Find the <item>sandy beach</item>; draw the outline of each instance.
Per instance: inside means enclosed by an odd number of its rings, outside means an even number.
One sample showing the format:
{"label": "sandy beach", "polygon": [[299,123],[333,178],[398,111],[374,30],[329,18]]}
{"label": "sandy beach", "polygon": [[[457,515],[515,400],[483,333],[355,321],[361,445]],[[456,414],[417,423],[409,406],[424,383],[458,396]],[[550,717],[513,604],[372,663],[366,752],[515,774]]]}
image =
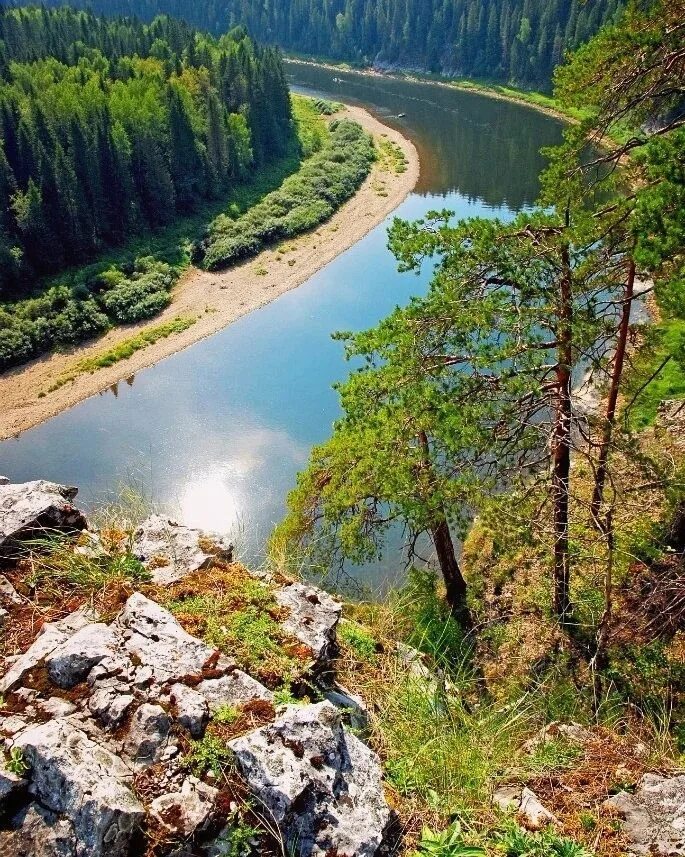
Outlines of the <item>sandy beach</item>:
{"label": "sandy beach", "polygon": [[[359,191],[328,221],[315,230],[287,242],[287,251],[268,249],[248,261],[220,272],[208,272],[193,268],[186,272],[174,289],[172,304],[148,322],[110,330],[105,336],[66,352],[47,355],[0,376],[0,439],[11,437],[52,417],[58,413],[222,329],[238,318],[272,301],[280,295],[299,286],[381,223],[411,192],[419,178],[419,159],[414,145],[399,132],[383,124],[361,107],[345,107],[345,115],[358,122],[377,139],[382,135],[402,148],[408,167],[404,173],[397,173],[377,162]],[[197,321],[186,329],[135,352],[131,357],[91,373],[80,374],[73,380],[53,391],[48,391],[56,379],[71,372],[76,364],[85,358],[94,358],[138,333],[172,320],[179,316],[197,316]]]}

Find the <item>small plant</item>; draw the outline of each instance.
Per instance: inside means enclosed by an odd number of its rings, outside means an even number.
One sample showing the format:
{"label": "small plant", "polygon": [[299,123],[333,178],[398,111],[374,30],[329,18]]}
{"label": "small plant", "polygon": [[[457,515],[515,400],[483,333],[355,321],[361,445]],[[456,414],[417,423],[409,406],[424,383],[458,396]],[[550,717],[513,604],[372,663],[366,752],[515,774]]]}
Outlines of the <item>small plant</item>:
{"label": "small plant", "polygon": [[184,761],[195,776],[201,776],[209,771],[218,778],[230,767],[233,757],[232,751],[222,740],[208,733],[202,739],[194,743],[189,753],[185,756]]}
{"label": "small plant", "polygon": [[452,857],[486,857],[486,851],[479,846],[465,844],[459,823],[455,822],[451,826],[441,833],[436,833],[424,826],[418,848],[412,857]]}
{"label": "small plant", "polygon": [[506,857],[593,857],[590,853],[582,846],[567,838],[561,837],[551,830],[534,833],[527,832],[513,822],[503,832],[497,836],[498,845]]}
{"label": "small plant", "polygon": [[249,857],[253,850],[258,844],[257,838],[259,831],[242,820],[237,814],[233,814],[227,821],[226,829],[214,843],[213,847],[218,857]]}
{"label": "small plant", "polygon": [[376,641],[370,633],[364,628],[356,623],[350,621],[346,621],[341,623],[338,629],[338,637],[341,642],[353,650],[358,657],[364,660],[368,660],[372,658],[376,655],[377,647]]}
{"label": "small plant", "polygon": [[213,715],[213,719],[217,722],[226,725],[231,725],[239,719],[240,713],[236,707],[228,704],[224,704],[219,707]]}
{"label": "small plant", "polygon": [[29,769],[29,765],[24,758],[22,749],[18,747],[14,747],[10,750],[9,759],[6,763],[7,770],[17,776],[23,776]]}
{"label": "small plant", "polygon": [[289,705],[298,704],[299,700],[293,695],[289,682],[282,687],[275,690],[273,694],[273,699],[274,705]]}

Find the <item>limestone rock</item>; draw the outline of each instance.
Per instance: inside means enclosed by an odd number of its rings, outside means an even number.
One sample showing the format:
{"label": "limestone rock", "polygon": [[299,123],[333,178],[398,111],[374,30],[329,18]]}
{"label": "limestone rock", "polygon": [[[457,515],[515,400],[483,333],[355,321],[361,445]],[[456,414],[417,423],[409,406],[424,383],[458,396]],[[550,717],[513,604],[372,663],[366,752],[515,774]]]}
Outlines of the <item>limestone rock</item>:
{"label": "limestone rock", "polygon": [[0,608],[0,631],[3,631],[9,619],[10,615],[8,611],[1,607]]}
{"label": "limestone rock", "polygon": [[185,632],[171,613],[139,593],[134,593],[128,600],[117,621],[118,625],[123,629],[126,649],[137,658],[142,666],[150,666],[156,683],[177,682],[190,675],[199,676],[215,653],[201,641]]}
{"label": "limestone rock", "polygon": [[640,782],[634,794],[622,792],[606,801],[606,805],[617,810],[623,819],[623,832],[630,844],[629,849],[631,853],[639,855],[660,855],[660,857],[675,857],[675,855],[685,855],[685,774],[671,777],[666,777],[655,774],[646,774]]}
{"label": "limestone rock", "polygon": [[56,530],[80,530],[87,528],[87,522],[81,511],[71,504],[79,489],[60,485],[46,481],[34,481],[25,483],[0,485],[0,554],[7,555],[23,540]]}
{"label": "limestone rock", "polygon": [[526,787],[522,789],[520,805],[518,809],[518,814],[522,819],[526,827],[532,830],[539,830],[549,825],[558,823],[556,817],[543,806],[534,792]]}
{"label": "limestone rock", "polygon": [[193,738],[201,738],[204,733],[209,717],[209,707],[206,699],[197,691],[182,684],[178,683],[172,686],[170,694],[171,702],[176,706],[176,718],[182,727],[188,730]]}
{"label": "limestone rock", "polygon": [[30,790],[44,806],[53,812],[62,814],[72,823],[76,840],[75,857],[126,857],[133,837],[144,818],[144,810],[130,789],[131,771],[120,759],[103,747],[97,744],[64,719],[57,719],[30,728],[15,738],[14,745],[21,749],[30,768]]}
{"label": "limestone rock", "polygon": [[21,605],[24,599],[19,595],[11,583],[4,575],[0,575],[0,601],[12,606]]}
{"label": "limestone rock", "polygon": [[159,761],[162,757],[166,746],[171,726],[171,720],[162,707],[144,702],[136,711],[133,716],[129,732],[124,745],[124,752],[132,758],[135,768],[144,768]]}
{"label": "limestone rock", "polygon": [[575,722],[565,723],[554,721],[543,728],[532,738],[524,744],[524,748],[529,752],[534,752],[537,748],[546,744],[554,740],[561,739],[578,746],[582,746],[592,739],[592,733],[587,729],[581,725]]}
{"label": "limestone rock", "polygon": [[52,682],[62,688],[71,688],[86,678],[93,667],[106,658],[115,654],[117,640],[113,631],[105,624],[97,623],[84,626],[66,641],[51,652],[45,660],[49,676]]}
{"label": "limestone rock", "polygon": [[24,790],[28,784],[24,778],[13,773],[6,768],[0,755],[0,812],[2,811],[3,805],[8,799]]}
{"label": "limestone rock", "polygon": [[133,695],[126,692],[129,688],[125,685],[110,687],[103,687],[96,690],[88,701],[88,709],[106,728],[115,729],[121,722],[135,699]]}
{"label": "limestone rock", "polygon": [[323,692],[323,697],[337,708],[341,710],[344,719],[357,734],[368,732],[369,726],[368,710],[362,698],[352,693],[341,685],[335,684],[333,688],[328,689]]}
{"label": "limestone rock", "polygon": [[0,693],[6,693],[18,685],[26,674],[35,668],[56,648],[67,640],[67,636],[52,624],[45,624],[34,642],[25,653],[15,660],[0,682]]}
{"label": "limestone rock", "polygon": [[53,718],[64,717],[68,716],[76,711],[76,706],[67,700],[62,699],[58,697],[51,697],[47,699],[37,699],[35,703],[36,707],[45,714]]}
{"label": "limestone rock", "polygon": [[180,791],[162,795],[152,801],[149,808],[151,815],[171,833],[187,839],[205,828],[211,816],[218,790],[200,781],[194,777],[188,777],[182,784]]}
{"label": "limestone rock", "polygon": [[214,679],[207,679],[198,684],[196,690],[206,701],[212,714],[223,705],[239,705],[256,700],[271,701],[274,695],[259,682],[240,670],[235,669],[227,675]]}
{"label": "limestone rock", "polygon": [[329,701],[301,707],[292,706],[273,723],[230,742],[239,767],[255,797],[277,823],[287,843],[300,857],[323,857],[330,854],[370,857],[376,853],[383,840],[391,814],[384,796],[379,760],[373,752],[355,737],[343,729],[340,713]]}
{"label": "limestone rock", "polygon": [[315,661],[320,662],[324,661],[332,655],[335,644],[335,635],[342,609],[342,605],[322,590],[298,582],[294,582],[275,591],[274,596],[278,604],[289,609],[289,616],[281,623],[284,630],[312,649]]}
{"label": "limestone rock", "polygon": [[0,831],[0,854],[15,857],[76,857],[76,841],[72,824],[68,821],[60,818],[53,813],[36,803],[31,803],[20,811],[11,821],[10,830]]}
{"label": "limestone rock", "polygon": [[154,583],[165,584],[175,582],[192,573],[209,568],[218,560],[231,562],[233,554],[233,546],[224,536],[186,527],[161,516],[153,515],[144,522],[135,533],[133,545],[133,553],[150,572]]}
{"label": "limestone rock", "polygon": [[521,804],[522,788],[520,785],[504,785],[495,790],[492,800],[493,804],[497,806],[501,811],[506,813],[518,811]]}

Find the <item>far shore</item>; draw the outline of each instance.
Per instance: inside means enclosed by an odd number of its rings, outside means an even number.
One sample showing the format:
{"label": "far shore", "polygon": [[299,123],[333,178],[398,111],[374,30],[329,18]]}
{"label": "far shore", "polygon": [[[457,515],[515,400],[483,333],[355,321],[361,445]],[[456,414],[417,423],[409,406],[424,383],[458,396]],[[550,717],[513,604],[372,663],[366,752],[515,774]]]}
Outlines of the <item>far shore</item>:
{"label": "far shore", "polygon": [[[382,123],[361,107],[345,106],[345,115],[358,122],[377,139],[383,136],[401,148],[407,161],[406,172],[397,173],[377,162],[357,194],[316,230],[285,242],[285,253],[273,246],[248,261],[219,272],[209,272],[194,268],[186,272],[175,288],[172,303],[162,313],[145,323],[113,329],[104,336],[67,352],[47,355],[0,376],[0,440],[15,436],[206,337],[211,336],[240,317],[265,305],[284,293],[301,285],[381,223],[412,191],[419,179],[419,158],[414,145],[398,131]],[[77,363],[85,359],[94,359],[135,335],[172,321],[180,316],[198,319],[184,330],[152,344],[108,367],[77,375],[73,380],[49,393],[56,380],[72,371]]]}

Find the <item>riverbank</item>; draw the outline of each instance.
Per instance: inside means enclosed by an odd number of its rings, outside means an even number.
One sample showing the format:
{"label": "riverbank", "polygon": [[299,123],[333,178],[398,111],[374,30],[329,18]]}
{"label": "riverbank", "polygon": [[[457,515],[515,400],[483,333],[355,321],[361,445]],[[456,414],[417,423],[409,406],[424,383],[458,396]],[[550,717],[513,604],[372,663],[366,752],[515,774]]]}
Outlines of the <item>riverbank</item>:
{"label": "riverbank", "polygon": [[[11,437],[40,423],[204,338],[212,335],[240,317],[272,301],[282,294],[302,284],[382,222],[411,192],[419,177],[419,159],[414,145],[399,132],[383,124],[361,107],[348,107],[335,117],[344,116],[357,122],[379,142],[385,140],[400,148],[406,161],[404,171],[394,169],[392,159],[381,157],[356,195],[326,222],[313,231],[268,249],[247,261],[217,273],[191,268],[176,285],[170,306],[149,322],[114,329],[99,339],[64,353],[48,355],[0,376],[0,399],[4,403],[0,419],[0,439]],[[79,372],[73,379],[55,388],[61,380],[71,375],[87,362],[90,367],[100,358],[118,349],[123,350],[132,339],[163,325],[171,325],[179,319],[196,319],[182,330],[156,340],[125,358],[91,372]]]}
{"label": "riverbank", "polygon": [[346,63],[336,64],[330,62],[299,58],[295,56],[286,56],[283,61],[287,64],[300,64],[337,72],[350,73],[373,78],[394,79],[405,82],[426,83],[444,88],[469,92],[497,100],[520,104],[529,107],[548,116],[573,124],[585,118],[581,111],[564,108],[552,97],[539,92],[522,90],[497,84],[488,84],[466,79],[447,78],[440,76],[410,71],[388,71],[371,68],[356,68]]}

